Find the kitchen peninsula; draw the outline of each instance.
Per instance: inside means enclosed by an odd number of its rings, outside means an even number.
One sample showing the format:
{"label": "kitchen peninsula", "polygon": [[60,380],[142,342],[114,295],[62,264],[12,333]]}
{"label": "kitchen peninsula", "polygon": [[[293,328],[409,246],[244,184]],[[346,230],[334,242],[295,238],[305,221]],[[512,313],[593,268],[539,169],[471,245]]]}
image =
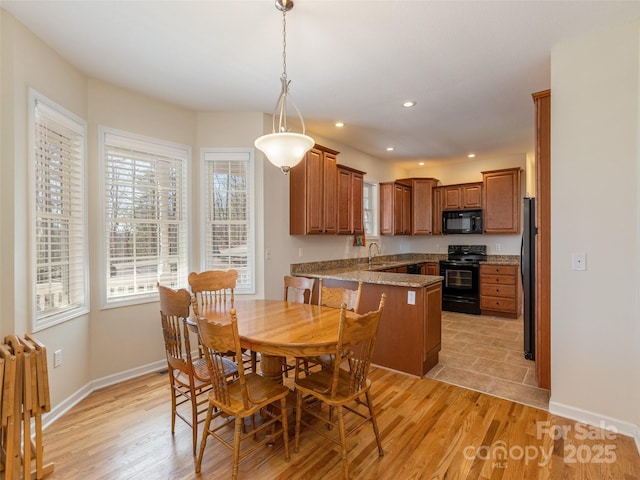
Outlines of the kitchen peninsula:
{"label": "kitchen peninsula", "polygon": [[[398,269],[411,264],[416,265],[416,260],[399,259],[380,261],[369,264],[366,259],[308,263],[291,265],[291,275],[322,278],[324,286],[356,289],[359,281],[363,282],[359,312],[365,312],[377,309],[381,294],[385,293],[387,297],[379,329],[372,362],[378,365],[422,377],[438,363],[438,354],[441,348],[441,327],[442,277],[434,275],[392,273],[384,270]],[[317,299],[317,291],[313,294]]]}

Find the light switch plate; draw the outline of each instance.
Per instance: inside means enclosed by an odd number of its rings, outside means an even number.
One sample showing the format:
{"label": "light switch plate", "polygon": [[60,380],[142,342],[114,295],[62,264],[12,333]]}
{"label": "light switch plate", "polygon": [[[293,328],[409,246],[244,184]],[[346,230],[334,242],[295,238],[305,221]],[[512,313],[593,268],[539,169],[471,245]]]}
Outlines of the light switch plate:
{"label": "light switch plate", "polygon": [[415,305],[415,291],[408,291],[408,300],[407,300],[409,305]]}

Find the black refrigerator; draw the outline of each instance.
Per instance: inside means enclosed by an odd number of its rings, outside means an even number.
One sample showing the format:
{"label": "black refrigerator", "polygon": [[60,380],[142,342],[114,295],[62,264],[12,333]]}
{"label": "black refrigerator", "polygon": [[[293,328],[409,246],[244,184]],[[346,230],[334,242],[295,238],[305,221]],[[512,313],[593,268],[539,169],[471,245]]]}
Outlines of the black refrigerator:
{"label": "black refrigerator", "polygon": [[522,280],[524,309],[523,313],[524,325],[524,358],[531,360],[535,360],[535,237],[537,233],[535,222],[535,198],[524,197],[523,202],[523,234],[522,238],[520,263]]}

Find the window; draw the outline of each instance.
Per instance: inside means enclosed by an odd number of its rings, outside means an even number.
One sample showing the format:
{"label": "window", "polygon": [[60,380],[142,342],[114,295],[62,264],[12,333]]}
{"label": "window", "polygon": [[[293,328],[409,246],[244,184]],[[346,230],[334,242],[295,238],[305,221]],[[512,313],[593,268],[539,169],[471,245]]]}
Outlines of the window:
{"label": "window", "polygon": [[202,191],[204,195],[203,206],[202,237],[204,270],[236,269],[239,273],[236,288],[236,293],[255,293],[253,189],[253,150],[219,149],[201,149],[202,165]]}
{"label": "window", "polygon": [[379,207],[378,198],[378,184],[370,181],[364,181],[363,202],[363,210],[365,234],[368,238],[374,237],[372,238],[378,237],[379,233],[378,218]]}
{"label": "window", "polygon": [[104,236],[105,240],[104,261],[105,286],[103,290],[103,307],[152,301],[157,299],[157,282],[174,288],[186,285],[188,273],[188,238],[187,163],[190,156],[190,147],[138,136],[100,127],[100,145],[103,188]]}
{"label": "window", "polygon": [[32,292],[33,330],[37,331],[89,312],[88,277],[88,256],[85,165],[86,153],[86,122],[35,91],[30,90],[30,156],[29,169],[31,190],[31,239],[33,243],[31,268],[32,274]]}

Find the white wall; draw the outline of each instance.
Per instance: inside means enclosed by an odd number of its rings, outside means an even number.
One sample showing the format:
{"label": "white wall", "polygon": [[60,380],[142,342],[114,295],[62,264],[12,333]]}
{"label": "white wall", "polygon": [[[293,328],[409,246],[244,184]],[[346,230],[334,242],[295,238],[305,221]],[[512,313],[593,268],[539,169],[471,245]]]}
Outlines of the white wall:
{"label": "white wall", "polygon": [[[593,421],[620,422],[622,427],[638,436],[640,420],[640,336],[638,299],[639,231],[639,114],[640,23],[636,22],[560,45],[552,50],[551,187],[552,282],[551,315],[551,409],[558,413]],[[571,252],[586,252],[586,271],[571,271]]]}

